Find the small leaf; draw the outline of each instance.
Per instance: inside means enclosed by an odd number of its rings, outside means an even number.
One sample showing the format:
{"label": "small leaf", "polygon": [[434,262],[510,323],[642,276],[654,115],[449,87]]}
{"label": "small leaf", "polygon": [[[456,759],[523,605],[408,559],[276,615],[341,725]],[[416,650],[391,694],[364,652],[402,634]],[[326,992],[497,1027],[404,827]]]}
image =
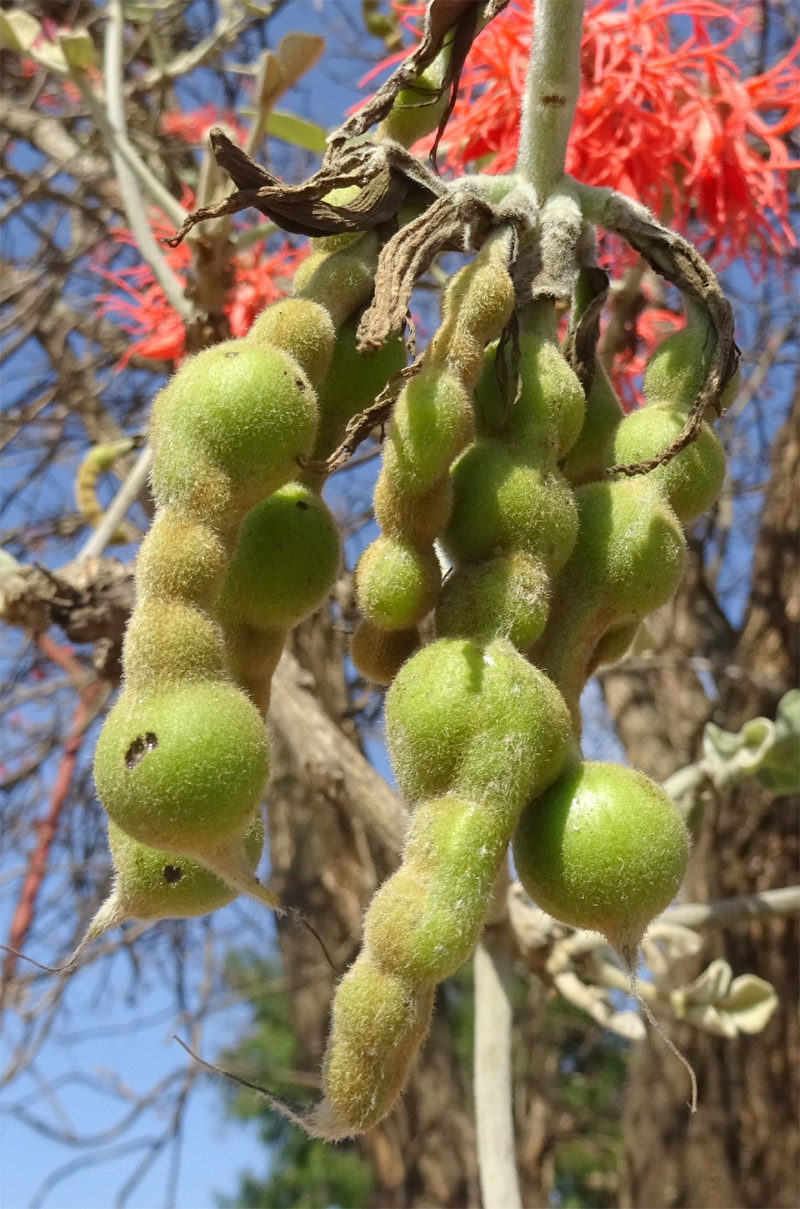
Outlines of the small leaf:
{"label": "small leaf", "polygon": [[752,974],[746,974],[738,977],[733,981],[726,996],[718,1004],[719,1010],[732,1018],[736,1025],[737,1031],[752,1034],[762,1031],[774,1013],[778,1005],[778,996],[770,983]]}
{"label": "small leaf", "polygon": [[267,50],[261,55],[255,80],[254,95],[258,108],[265,112],[269,111],[277,100],[286,90],[288,86],[285,74],[278,60],[272,51]]}
{"label": "small leaf", "polygon": [[65,59],[69,67],[79,71],[83,71],[94,64],[96,60],[95,48],[90,35],[84,29],[74,31],[59,31],[59,43]]}
{"label": "small leaf", "polygon": [[287,81],[287,88],[293,86],[319,59],[325,47],[325,39],[316,35],[300,32],[290,32],[282,38],[277,51],[278,59]]}
{"label": "small leaf", "polygon": [[290,144],[315,153],[324,153],[327,145],[325,129],[307,120],[284,111],[276,110],[268,115],[265,125],[266,132]]}
{"label": "small leaf", "polygon": [[0,10],[0,44],[3,48],[22,53],[28,53],[31,45],[41,33],[41,26],[38,20],[30,14],[18,9],[13,9],[5,11]]}
{"label": "small leaf", "polygon": [[723,959],[719,958],[713,961],[701,975],[690,984],[682,989],[687,1005],[694,1005],[715,1004],[727,994],[732,980],[732,971],[730,965]]}

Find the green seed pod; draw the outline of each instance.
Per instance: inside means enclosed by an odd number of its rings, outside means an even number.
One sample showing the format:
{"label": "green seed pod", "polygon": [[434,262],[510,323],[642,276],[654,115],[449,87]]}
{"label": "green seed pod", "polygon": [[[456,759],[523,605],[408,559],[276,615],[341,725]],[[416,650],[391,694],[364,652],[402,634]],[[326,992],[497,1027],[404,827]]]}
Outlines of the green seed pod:
{"label": "green seed pod", "polygon": [[386,536],[410,540],[420,546],[432,545],[444,528],[452,510],[453,490],[449,475],[433,484],[430,488],[416,495],[396,492],[393,487],[395,454],[392,444],[385,445],[382,471],[376,483],[373,500],[376,520]]}
{"label": "green seed pod", "polygon": [[388,445],[392,451],[391,457],[384,461],[383,473],[394,493],[416,495],[430,488],[446,474],[453,459],[470,438],[473,424],[473,414],[469,394],[453,374],[436,369],[421,372],[409,381],[399,398],[393,412]]}
{"label": "green seed pod", "polygon": [[386,631],[367,620],[361,620],[351,638],[349,651],[351,660],[359,673],[372,682],[382,685],[390,685],[400,668],[420,646],[419,636],[416,629]]}
{"label": "green seed pod", "polygon": [[447,112],[449,101],[449,90],[443,81],[450,56],[449,46],[437,56],[427,69],[418,75],[411,86],[398,92],[390,111],[378,126],[377,137],[398,142],[408,149],[417,141],[437,129],[440,121]]}
{"label": "green seed pod", "polygon": [[607,632],[638,621],[671,598],[681,579],[686,544],[678,520],[653,486],[642,477],[616,481],[585,484],[575,492],[580,518],[578,538],[570,559],[555,584],[550,622],[531,655],[556,682],[577,718],[578,700],[586,680],[596,665],[598,648]]}
{"label": "green seed pod", "polygon": [[141,599],[151,596],[159,600],[177,600],[210,609],[218,594],[225,572],[227,553],[223,540],[214,530],[187,515],[173,505],[168,505],[159,510],[138,554],[136,565],[137,593]]}
{"label": "green seed pod", "polygon": [[667,907],[681,885],[688,858],[689,836],[681,815],[670,797],[644,774],[612,763],[583,763],[565,772],[544,794],[524,808],[513,843],[514,860],[522,885],[540,907],[569,925],[603,932],[631,969],[635,965],[637,945],[652,919]]}
{"label": "green seed pod", "polygon": [[404,1085],[410,1065],[428,1029],[434,996],[433,987],[414,992],[403,979],[381,969],[367,952],[359,958],[340,983],[334,1003],[332,1032],[323,1068],[323,1080],[326,1099],[319,1114],[323,1123],[322,1134],[328,1138],[345,1137],[362,1132],[378,1122],[391,1107]]}
{"label": "green seed pod", "polygon": [[406,365],[408,357],[404,342],[399,336],[391,336],[379,350],[361,352],[357,346],[357,318],[347,319],[337,331],[335,347],[330,367],[318,389],[318,403],[320,415],[319,429],[313,456],[320,461],[326,459],[344,441],[346,425],[352,417],[372,405],[391,377]]}
{"label": "green seed pod", "polygon": [[253,706],[240,691],[226,682],[189,682],[143,696],[124,691],[108,716],[97,745],[94,768],[97,791],[112,821],[131,837],[151,847],[193,856],[213,868],[203,857],[233,837],[239,839],[250,822],[268,773],[268,751],[262,720]]}
{"label": "green seed pod", "polygon": [[487,242],[475,261],[461,269],[448,283],[442,297],[442,322],[431,342],[428,356],[431,363],[450,366],[469,389],[473,388],[481,373],[485,348],[489,342],[499,337],[514,310],[514,286],[507,267],[507,246],[501,232],[496,238]]}
{"label": "green seed pod", "polygon": [[441,639],[416,653],[400,670],[386,698],[386,728],[388,747],[398,784],[410,804],[454,794],[484,804],[487,811],[515,812],[534,790],[533,785],[545,785],[557,775],[571,745],[571,727],[566,708],[553,684],[503,640],[494,641],[484,648],[463,640]]}
{"label": "green seed pod", "polygon": [[125,686],[127,691],[148,694],[179,682],[203,680],[222,675],[224,667],[224,642],[221,630],[205,612],[176,600],[161,600],[146,598],[138,603],[128,625],[124,642]]}
{"label": "green seed pod", "polygon": [[254,629],[248,625],[227,621],[225,627],[225,647],[229,668],[236,683],[250,697],[263,719],[267,715],[270,703],[272,678],[279,662],[286,639],[286,629]]}
{"label": "green seed pod", "polygon": [[436,611],[437,634],[441,637],[466,638],[479,644],[485,644],[497,636],[506,638],[520,651],[527,651],[545,629],[550,597],[549,579],[540,563],[524,554],[513,554],[464,568],[461,573],[445,578]]}
{"label": "green seed pod", "polygon": [[225,626],[232,622],[244,623],[255,629],[290,629],[322,604],[330,592],[339,567],[340,549],[337,526],[329,510],[317,495],[295,481],[281,488],[248,512],[240,528],[237,543],[217,605],[217,614]]}
{"label": "green seed pod", "polygon": [[622,405],[599,359],[595,367],[595,373],[587,399],[585,419],[578,438],[570,450],[563,464],[563,471],[568,480],[575,486],[601,478],[608,463],[604,457],[604,452],[612,441],[615,430],[624,416]]}
{"label": "green seed pod", "polygon": [[454,505],[442,537],[443,548],[455,566],[518,550],[540,561],[551,576],[564,566],[574,545],[577,529],[577,513],[572,493],[562,476],[556,471],[529,464],[498,441],[481,439],[469,447],[453,466]]}
{"label": "green seed pod", "polygon": [[313,253],[299,266],[294,278],[295,297],[310,299],[320,304],[329,312],[335,328],[339,329],[346,319],[369,300],[374,288],[374,280],[377,263],[377,238],[373,232],[368,232],[359,239],[336,251],[323,250]]}
{"label": "green seed pod", "polygon": [[201,467],[205,460],[228,477],[236,493],[236,505],[243,510],[297,475],[297,457],[311,452],[317,423],[316,396],[311,384],[294,359],[281,350],[231,340],[200,353],[186,361],[154,401],[151,432],[155,458],[153,481],[158,503],[181,502],[196,498]]}
{"label": "green seed pod", "polygon": [[484,923],[498,863],[506,849],[507,837],[494,835],[481,805],[447,797],[423,804],[415,814],[402,866],[376,893],[365,919],[365,943],[379,956],[382,968],[402,976],[414,987],[437,982],[456,971],[472,953]]}
{"label": "green seed pod", "polygon": [[643,379],[643,394],[648,405],[665,404],[686,414],[696,400],[705,379],[716,344],[716,336],[706,313],[694,304],[683,300],[688,315],[684,327],[666,337],[655,349],[646,362]]}
{"label": "green seed pod", "polygon": [[558,347],[554,307],[548,299],[529,307],[522,318],[520,336],[520,397],[514,400],[515,383],[510,382],[504,398],[497,378],[496,345],[487,350],[481,375],[475,390],[475,407],[482,435],[499,435],[518,450],[548,457],[551,464],[562,459],[576,442],[584,420],[585,402],[580,382]]}
{"label": "green seed pod", "polygon": [[364,551],[356,567],[355,578],[356,592],[360,607],[365,616],[375,624],[387,630],[407,629],[422,620],[435,605],[441,583],[441,571],[435,552],[431,549],[420,549],[397,539],[381,536]]}
{"label": "green seed pod", "polygon": [[[212,912],[230,903],[236,895],[227,884],[197,862],[166,851],[150,848],[129,837],[109,820],[108,838],[116,875],[111,897],[103,907],[108,911],[113,902],[121,920],[129,918],[141,919],[188,918]],[[243,835],[243,845],[248,865],[253,873],[260,862],[265,830],[260,814],[256,814]]]}
{"label": "green seed pod", "polygon": [[[649,477],[681,521],[690,521],[701,515],[715,500],[723,484],[725,473],[725,455],[719,440],[708,425],[704,424],[697,439],[670,461],[651,471]],[[631,463],[657,456],[681,431],[685,418],[680,411],[662,406],[649,405],[641,408],[625,418],[617,429],[607,464]]]}
{"label": "green seed pod", "polygon": [[322,305],[310,299],[300,298],[286,298],[269,306],[257,317],[245,339],[249,343],[268,349],[274,347],[282,349],[295,359],[315,386],[322,380],[330,365],[333,354],[336,335],[331,315]]}

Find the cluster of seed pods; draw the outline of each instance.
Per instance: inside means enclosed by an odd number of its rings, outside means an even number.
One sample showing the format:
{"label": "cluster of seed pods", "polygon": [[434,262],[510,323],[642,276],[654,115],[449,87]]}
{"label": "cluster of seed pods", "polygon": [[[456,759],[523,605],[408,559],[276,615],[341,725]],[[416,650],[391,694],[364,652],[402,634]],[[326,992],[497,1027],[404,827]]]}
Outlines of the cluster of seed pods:
{"label": "cluster of seed pods", "polygon": [[93,919],[78,952],[95,936],[129,918],[186,917],[212,911],[244,892],[274,907],[278,900],[254,878],[264,839],[258,808],[268,774],[269,755],[264,728],[271,678],[289,630],[327,599],[339,569],[340,545],[337,524],[319,495],[313,473],[301,482],[304,460],[324,456],[351,414],[371,400],[406,357],[400,340],[358,361],[357,373],[346,372],[356,357],[354,314],[371,293],[377,249],[373,237],[364,236],[341,248],[323,249],[309,257],[295,295],[266,309],[245,338],[220,344],[187,360],[155,400],[152,422],[156,516],[136,563],[137,604],[125,637],[123,689],[101,732],[95,757],[95,784],[109,817],[109,840],[115,871],[113,892]]}
{"label": "cluster of seed pods", "polygon": [[[716,338],[704,312],[687,300],[687,326],[657,349],[645,370],[645,407],[627,418],[599,363],[587,396],[559,344],[555,299],[534,296],[512,218],[494,223],[474,259],[445,286],[440,326],[421,357],[403,374],[373,500],[381,534],[362,555],[354,576],[362,620],[350,644],[353,663],[369,679],[387,687],[386,728],[392,767],[412,813],[400,868],[379,890],[366,913],[362,951],[337,988],[323,1070],[323,1100],[301,1117],[275,1102],[310,1132],[333,1140],[363,1131],[382,1119],[401,1091],[429,1023],[436,986],[468,958],[477,943],[510,842],[522,884],[542,907],[571,925],[602,930],[632,969],[642,931],[678,890],[689,852],[686,827],[668,796],[640,772],[581,760],[579,697],[594,668],[622,656],[643,617],[671,597],[681,577],[686,544],[681,527],[711,504],[725,475],[721,447],[708,426],[684,452],[645,476],[609,478],[607,468],[655,456],[679,433],[708,372]],[[137,604],[124,645],[124,689],[101,734],[94,766],[97,788],[108,814],[116,886],[90,926],[86,940],[125,919],[201,914],[243,892],[277,905],[254,877],[264,836],[258,806],[269,768],[264,728],[271,678],[289,630],[325,600],[339,568],[337,527],[320,496],[325,461],[343,440],[349,419],[369,407],[407,361],[397,333],[373,352],[359,348],[358,311],[372,296],[379,246],[376,233],[322,238],[296,274],[294,296],[267,309],[247,336],[191,357],[157,398],[153,414],[155,520],[137,564]],[[407,144],[436,122],[431,107],[393,108],[379,134]]]}
{"label": "cluster of seed pods", "polygon": [[[494,881],[513,836],[515,863],[524,886],[542,907],[571,925],[602,931],[632,970],[641,934],[678,891],[688,858],[688,834],[680,813],[661,788],[633,769],[581,760],[578,701],[584,685],[598,664],[620,658],[644,616],[668,600],[680,582],[685,546],[681,523],[698,516],[713,500],[725,474],[721,447],[708,425],[690,447],[645,477],[608,479],[606,468],[656,455],[679,432],[707,374],[715,338],[705,315],[687,302],[687,326],[660,346],[646,367],[643,408],[626,418],[607,377],[598,366],[586,409],[580,383],[559,348],[554,300],[517,301],[520,382],[515,400],[500,388],[498,333],[505,309],[482,308],[475,285],[481,272],[497,274],[489,297],[513,297],[499,237],[449,285],[441,326],[395,417],[376,493],[376,513],[385,532],[363,557],[357,575],[360,602],[372,632],[403,633],[432,609],[436,638],[395,669],[376,640],[361,668],[380,682],[392,681],[385,707],[388,746],[398,784],[413,811],[400,868],[376,895],[365,916],[363,948],[338,989],[323,1073],[325,1098],[304,1123],[326,1137],[340,1137],[370,1127],[391,1107],[427,1028],[436,984],[470,956],[485,920]],[[450,566],[442,585],[428,565],[433,532]],[[473,396],[474,418],[470,427],[453,401],[457,383]],[[356,631],[353,657],[365,649]],[[474,440],[457,452],[471,426]]]}

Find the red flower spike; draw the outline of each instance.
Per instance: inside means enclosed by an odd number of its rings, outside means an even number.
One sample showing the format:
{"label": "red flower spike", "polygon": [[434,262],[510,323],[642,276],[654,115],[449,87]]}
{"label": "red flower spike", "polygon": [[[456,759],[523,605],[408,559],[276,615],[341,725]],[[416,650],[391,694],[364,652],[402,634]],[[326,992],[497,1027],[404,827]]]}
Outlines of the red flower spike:
{"label": "red flower spike", "polygon": [[[781,137],[800,120],[800,71],[797,48],[758,77],[743,79],[729,52],[758,19],[755,5],[738,0],[592,0],[587,7],[581,55],[582,86],[567,154],[566,170],[589,185],[612,187],[635,198],[700,244],[705,254],[723,265],[742,255],[754,273],[763,272],[770,257],[797,243],[788,220],[787,169],[800,165],[789,160]],[[462,75],[460,95],[440,148],[440,159],[456,172],[469,165],[496,175],[512,170],[516,159],[520,110],[530,45],[532,0],[515,0],[477,37]]]}
{"label": "red flower spike", "polygon": [[[123,369],[133,355],[179,363],[185,353],[185,331],[183,322],[167,301],[149,266],[142,263],[111,272],[95,261],[94,272],[114,287],[114,293],[99,293],[93,298],[101,314],[112,319],[118,327],[133,337],[129,348],[117,364],[117,369]],[[286,239],[274,253],[265,256],[263,242],[233,260],[233,281],[224,310],[233,336],[237,338],[245,335],[261,310],[287,293],[295,270],[308,251],[307,247],[293,248]],[[183,285],[192,266],[192,251],[185,240],[175,248],[161,244],[165,259]],[[154,235],[159,239],[174,234],[173,224],[159,211],[151,211],[151,225]],[[132,233],[123,227],[110,232],[116,241],[137,246]],[[194,209],[194,196],[186,189],[182,201],[187,210]]]}

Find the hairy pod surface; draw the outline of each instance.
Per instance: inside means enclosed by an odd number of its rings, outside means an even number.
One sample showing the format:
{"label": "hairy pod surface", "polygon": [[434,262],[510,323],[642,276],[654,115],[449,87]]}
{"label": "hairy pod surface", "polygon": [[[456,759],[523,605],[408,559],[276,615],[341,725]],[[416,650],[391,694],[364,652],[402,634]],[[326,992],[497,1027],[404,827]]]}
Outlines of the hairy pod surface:
{"label": "hairy pod surface", "polygon": [[[703,424],[700,434],[689,446],[668,462],[650,471],[648,476],[681,521],[694,520],[709,508],[721,490],[725,475],[725,456],[721,443],[708,425]],[[631,463],[657,456],[681,431],[686,417],[679,409],[647,405],[627,416],[618,427],[607,464]]]}
{"label": "hairy pod surface", "polygon": [[229,478],[242,511],[297,475],[297,457],[311,452],[316,432],[317,408],[315,390],[295,360],[282,350],[232,340],[206,350],[187,360],[156,398],[153,408],[151,435],[155,456],[153,483],[158,503],[176,502],[190,505],[190,500],[203,491],[202,470],[205,461]]}
{"label": "hairy pod surface", "polygon": [[196,682],[224,675],[224,639],[219,627],[205,611],[176,600],[159,600],[148,596],[137,604],[126,631],[123,649],[126,672],[125,677],[125,692],[146,693],[155,692],[181,681]]}
{"label": "hairy pod surface", "polygon": [[437,634],[441,637],[462,637],[479,644],[486,644],[496,637],[505,637],[520,651],[527,651],[543,632],[547,620],[550,598],[549,578],[540,562],[523,553],[514,553],[462,568],[458,575],[450,576],[445,580],[436,609]]}
{"label": "hairy pod surface", "polygon": [[319,428],[313,456],[319,460],[326,459],[344,440],[347,423],[351,418],[372,405],[394,374],[406,366],[408,357],[404,342],[399,336],[391,336],[379,350],[359,351],[356,336],[358,317],[346,320],[337,331],[336,342],[330,367],[318,388]]}
{"label": "hairy pod surface", "polygon": [[442,538],[443,549],[455,565],[478,562],[491,556],[521,551],[540,561],[550,576],[565,566],[575,542],[578,523],[576,506],[569,486],[557,470],[531,463],[497,440],[481,439],[470,446],[454,464],[451,474],[454,492],[453,508]]}
{"label": "hairy pod surface", "polygon": [[[133,839],[109,820],[108,839],[115,871],[114,887],[107,906],[113,902],[116,912],[123,912],[123,918],[143,919],[188,918],[212,912],[226,905],[234,899],[236,893],[227,884],[196,861],[167,851],[151,848]],[[251,871],[255,872],[261,858],[265,830],[260,815],[256,814],[243,835],[244,852]]]}
{"label": "hairy pod surface", "polygon": [[336,334],[330,314],[320,303],[308,298],[286,298],[269,306],[257,317],[245,339],[247,343],[270,349],[274,346],[285,351],[299,364],[313,385],[317,386],[326,374],[333,356]]}
{"label": "hairy pod surface", "polygon": [[574,445],[582,429],[585,407],[584,395],[579,380],[558,348],[554,308],[548,299],[527,308],[520,322],[520,366],[519,397],[515,399],[513,381],[502,392],[498,378],[497,345],[487,350],[481,375],[475,390],[476,411],[481,435],[499,436],[516,448],[548,458],[551,464],[561,460]]}
{"label": "hairy pod surface", "polygon": [[340,560],[339,534],[334,518],[319,496],[300,483],[294,482],[280,488],[248,513],[241,525],[236,546],[217,604],[217,613],[226,626],[233,621],[258,629],[289,629],[318,608],[328,596],[337,574]]}
{"label": "hairy pod surface", "polygon": [[383,467],[375,486],[374,497],[375,518],[386,536],[412,540],[421,547],[432,545],[445,526],[452,508],[453,490],[449,475],[435,482],[429,489],[418,494],[398,492],[393,488],[395,452],[390,442],[384,448]]}
{"label": "hairy pod surface", "polygon": [[366,618],[386,630],[398,630],[407,629],[422,620],[431,610],[435,604],[441,582],[441,572],[438,558],[432,548],[422,549],[396,538],[380,536],[363,553],[356,567],[355,582],[359,604]]}
{"label": "hairy pod surface", "polygon": [[347,1137],[364,1131],[382,1119],[402,1090],[411,1063],[428,1030],[433,1004],[434,988],[422,988],[415,994],[404,979],[380,968],[367,949],[350,969],[339,986],[334,1003],[332,1028],[323,1068],[323,1082],[330,1121],[326,1137]]}
{"label": "hairy pod surface", "polygon": [[608,463],[603,454],[613,440],[614,434],[625,414],[618,396],[599,358],[586,402],[585,418],[577,440],[568,452],[562,468],[567,479],[575,486],[601,478]]}
{"label": "hairy pod surface", "polygon": [[394,493],[415,495],[429,489],[446,474],[453,459],[470,438],[473,424],[473,414],[469,394],[456,376],[447,372],[424,369],[409,381],[398,399],[393,412],[387,449],[391,448],[391,457],[384,460],[383,471]]}
{"label": "hairy pod surface", "polygon": [[653,485],[642,478],[586,484],[575,492],[579,513],[579,535],[570,559],[555,583],[550,623],[531,654],[555,681],[577,718],[579,697],[585,683],[597,665],[603,638],[608,632],[639,621],[670,598],[680,582],[685,557],[685,540],[678,520]]}
{"label": "hairy pod surface", "polygon": [[513,840],[514,861],[523,886],[541,908],[571,926],[603,932],[630,967],[635,965],[636,949],[649,923],[665,908],[678,892],[685,872],[689,850],[688,832],[676,805],[663,789],[643,774],[619,765],[604,763],[584,763],[570,769],[523,811]]}
{"label": "hairy pod surface", "polygon": [[366,619],[361,619],[351,638],[349,648],[350,657],[357,670],[367,679],[377,684],[387,686],[391,684],[401,667],[421,645],[417,628],[389,631],[375,625]]}
{"label": "hairy pod surface", "polygon": [[386,727],[389,750],[399,787],[410,803],[447,796],[451,791],[472,801],[486,802],[492,810],[518,809],[527,796],[556,776],[569,748],[571,733],[570,718],[557,690],[542,672],[530,665],[509,643],[499,638],[484,648],[463,639],[442,639],[422,649],[403,666],[393,684],[386,701]]}
{"label": "hairy pod surface", "polygon": [[110,818],[127,834],[146,845],[199,857],[203,848],[244,832],[258,803],[268,772],[268,750],[262,720],[256,709],[239,690],[227,682],[186,682],[144,696],[124,691],[109,715],[99,737],[93,766],[97,791]]}
{"label": "hairy pod surface", "polygon": [[451,797],[425,803],[416,810],[404,856],[403,866],[380,889],[372,901],[365,922],[365,942],[380,958],[381,967],[400,975],[414,987],[435,984],[454,972],[468,959],[476,944],[484,922],[497,867],[509,839],[489,825],[482,805]]}
{"label": "hairy pod surface", "polygon": [[174,505],[167,505],[159,510],[141,546],[136,563],[137,596],[141,599],[151,596],[161,601],[176,600],[207,609],[212,607],[220,589],[227,565],[228,555],[225,544],[218,533]]}

